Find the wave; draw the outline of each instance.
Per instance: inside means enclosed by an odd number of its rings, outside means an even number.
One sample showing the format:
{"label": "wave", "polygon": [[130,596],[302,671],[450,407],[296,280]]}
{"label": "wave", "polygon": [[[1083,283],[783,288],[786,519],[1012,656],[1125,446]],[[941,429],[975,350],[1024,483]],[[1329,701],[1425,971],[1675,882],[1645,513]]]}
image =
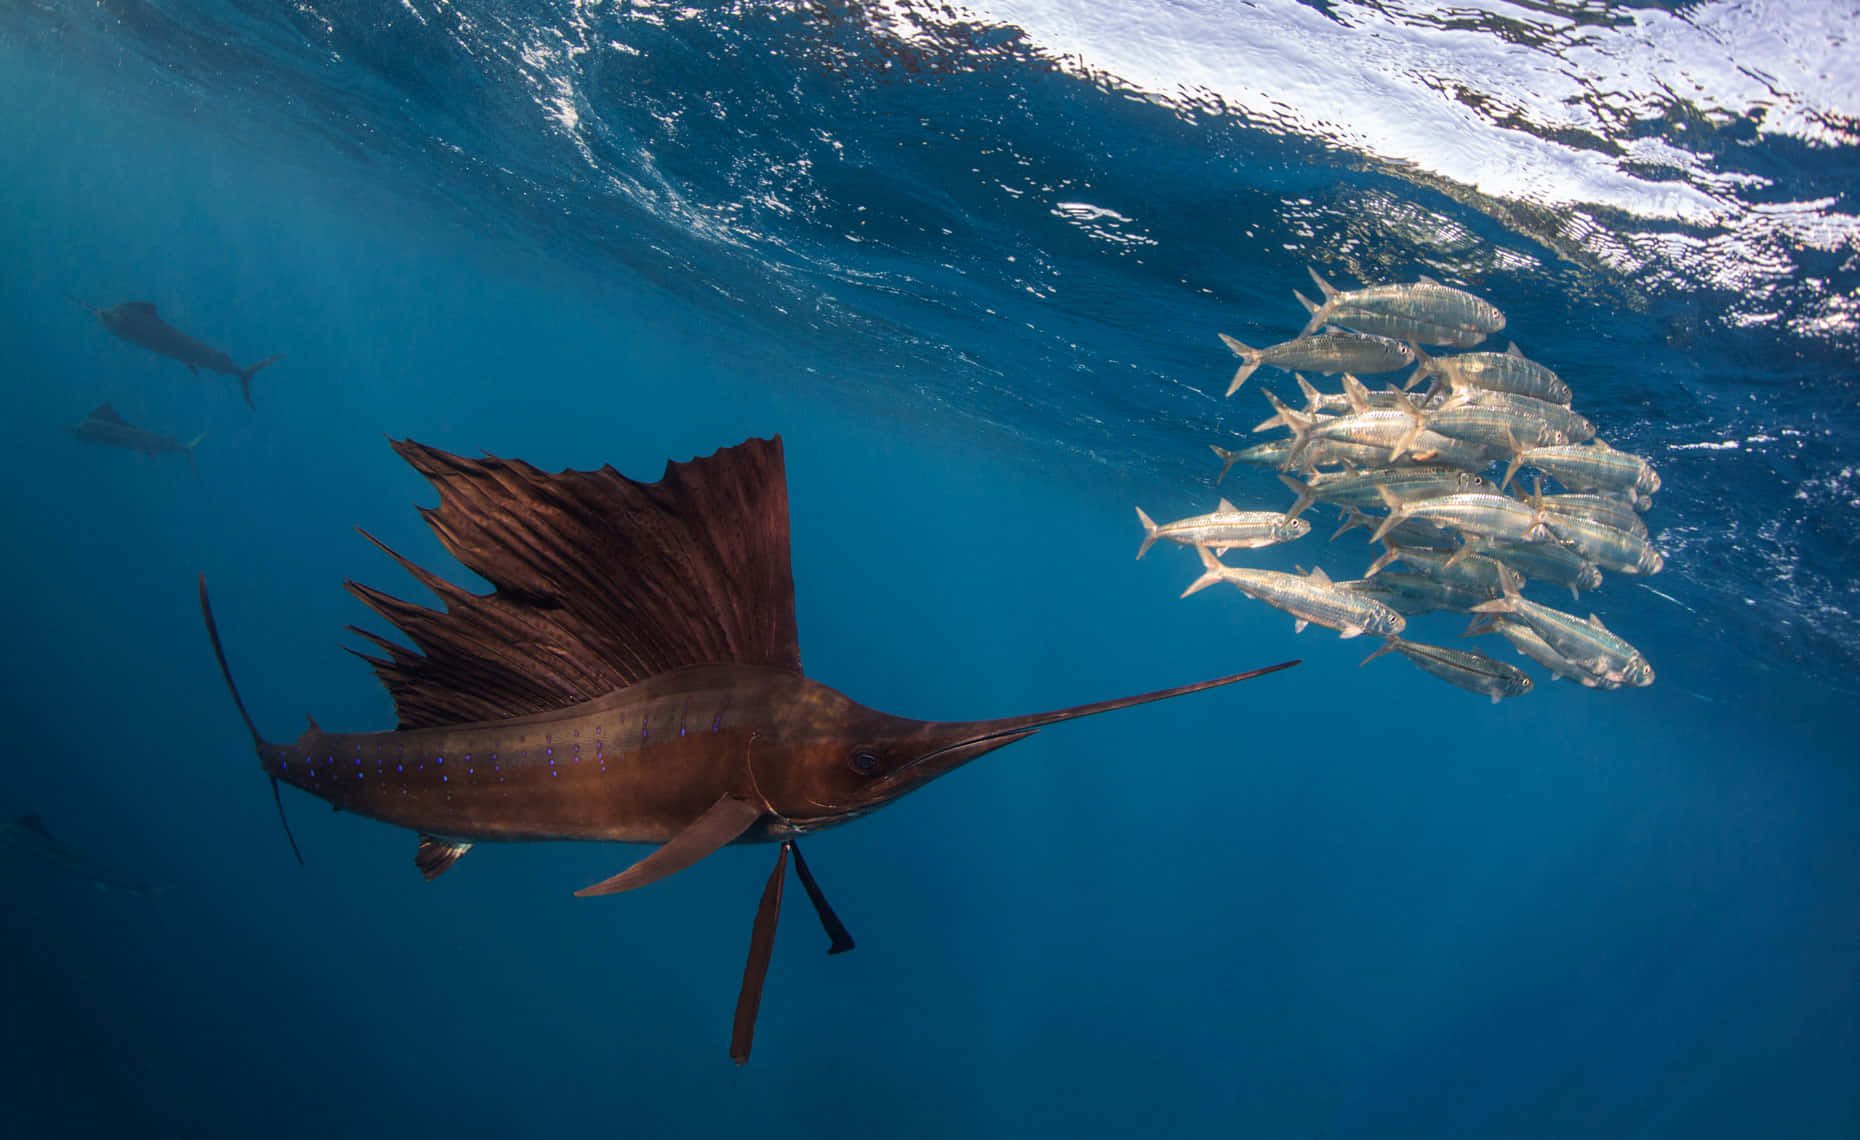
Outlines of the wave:
{"label": "wave", "polygon": [[[1654,292],[1705,288],[1730,295],[1730,325],[1781,324],[1800,336],[1852,340],[1860,316],[1850,291],[1802,287],[1810,262],[1860,245],[1860,220],[1850,210],[1860,138],[1860,76],[1833,30],[1860,17],[1860,6],[1759,3],[1342,3],[1258,0],[1237,7],[1148,0],[1110,6],[1038,0],[990,0],[963,8],[908,2],[694,5],[665,2],[416,0],[356,13],[308,0],[170,5],[108,0],[17,9],[13,32],[46,44],[140,51],[192,97],[270,103],[363,161],[401,160],[442,171],[455,202],[531,216],[556,211],[595,244],[617,216],[654,218],[671,235],[753,255],[771,275],[804,267],[844,280],[854,276],[831,252],[880,220],[844,216],[883,208],[893,226],[924,236],[998,216],[990,195],[1029,196],[1111,248],[1156,241],[1116,207],[1052,194],[1121,150],[1166,151],[1183,176],[1255,155],[1391,179],[1406,209],[1373,192],[1311,203],[1302,227],[1335,248],[1380,214],[1380,238],[1403,255],[1450,256],[1469,236],[1458,211],[1426,208],[1439,195],[1528,241],[1463,268],[1526,273],[1545,260],[1572,259]],[[939,148],[898,136],[905,123],[941,135],[972,164],[914,184],[915,213],[896,217],[884,146]],[[1105,97],[1098,105],[1041,84],[1049,74],[1080,82]],[[1152,136],[1107,148],[1119,125]]]}

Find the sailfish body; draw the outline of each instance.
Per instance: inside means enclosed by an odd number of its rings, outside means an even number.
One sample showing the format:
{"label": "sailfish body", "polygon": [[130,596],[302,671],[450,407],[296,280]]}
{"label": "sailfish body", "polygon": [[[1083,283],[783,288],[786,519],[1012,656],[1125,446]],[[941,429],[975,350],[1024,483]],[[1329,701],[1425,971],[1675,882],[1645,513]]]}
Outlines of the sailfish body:
{"label": "sailfish body", "polygon": [[80,301],[90,310],[105,329],[125,341],[179,362],[197,375],[201,369],[238,378],[243,396],[248,406],[252,405],[250,383],[256,373],[282,358],[282,354],[271,356],[249,366],[239,366],[231,356],[166,323],[152,302],[135,301],[99,308]]}
{"label": "sailfish body", "polygon": [[[802,675],[757,666],[723,665],[679,668],[565,709],[515,718],[377,733],[325,733],[313,727],[292,744],[268,745],[260,754],[266,773],[353,813],[455,840],[574,840],[664,844],[726,796],[762,809],[731,842],[763,842],[793,838],[847,821],[883,804],[962,761],[1034,732],[1031,727],[1000,738],[964,725],[913,721],[873,711]],[[807,764],[822,747],[843,752],[840,764]],[[943,751],[923,772],[906,772],[924,753]],[[977,735],[988,738],[966,749],[960,745]]]}
{"label": "sailfish body", "polygon": [[[406,440],[392,446],[440,490],[440,506],[422,512],[452,554],[495,589],[474,595],[394,555],[444,606],[434,611],[350,582],[351,591],[396,627],[413,647],[357,630],[383,652],[368,658],[395,700],[400,725],[384,733],[325,733],[314,724],[293,744],[269,744],[246,717],[265,773],[343,809],[419,832],[416,864],[431,879],[477,842],[497,840],[605,840],[659,845],[637,864],[578,893],[607,894],[654,882],[731,843],[780,842],[783,846],[759,908],[730,1051],[739,1063],[747,1058],[789,855],[838,952],[853,945],[800,858],[795,838],[859,817],[988,752],[1057,722],[1223,685],[1283,666],[1048,713],[973,722],[923,722],[873,710],[802,674],[794,616],[784,465],[778,438],[754,440],[667,469],[658,483],[638,483],[612,470],[548,474],[518,460],[462,458]],[[214,649],[226,669],[202,580],[201,599]]]}

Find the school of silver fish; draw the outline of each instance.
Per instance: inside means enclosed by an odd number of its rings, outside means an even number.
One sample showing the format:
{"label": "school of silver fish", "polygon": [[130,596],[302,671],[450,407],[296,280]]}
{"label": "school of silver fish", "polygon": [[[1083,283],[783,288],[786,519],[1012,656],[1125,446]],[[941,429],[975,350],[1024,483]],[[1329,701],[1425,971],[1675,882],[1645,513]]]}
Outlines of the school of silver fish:
{"label": "school of silver fish", "polygon": [[[1605,573],[1643,576],[1660,572],[1664,563],[1642,519],[1661,483],[1647,459],[1609,446],[1574,408],[1571,387],[1551,369],[1525,357],[1514,342],[1506,351],[1468,351],[1505,328],[1505,314],[1483,298],[1430,279],[1341,291],[1312,271],[1322,302],[1297,295],[1311,319],[1293,339],[1256,349],[1224,333],[1219,338],[1242,362],[1225,393],[1231,397],[1259,367],[1293,372],[1305,405],[1298,409],[1266,390],[1274,414],[1253,430],[1285,429],[1289,437],[1237,448],[1211,447],[1222,463],[1217,484],[1237,465],[1270,469],[1297,498],[1285,511],[1242,510],[1223,498],[1214,512],[1159,525],[1138,509],[1145,533],[1138,558],[1159,538],[1194,547],[1204,567],[1183,596],[1222,582],[1293,617],[1296,631],[1318,623],[1348,638],[1366,634],[1386,639],[1364,662],[1397,653],[1432,676],[1496,701],[1532,690],[1525,671],[1477,650],[1449,648],[1406,639],[1407,619],[1436,611],[1474,615],[1463,636],[1495,635],[1556,678],[1599,689],[1650,685],[1655,672],[1642,653],[1589,614],[1586,619],[1523,596],[1529,583],[1579,593],[1600,587]],[[1299,540],[1311,530],[1302,513],[1319,502],[1336,508],[1345,519],[1336,536],[1363,527],[1383,549],[1358,580],[1334,581],[1320,568],[1294,574],[1225,564],[1221,554]],[[1404,383],[1371,392],[1356,375],[1393,372],[1413,365]],[[1341,391],[1321,392],[1305,372],[1339,375]],[[1517,476],[1528,467],[1534,474],[1528,494]]]}

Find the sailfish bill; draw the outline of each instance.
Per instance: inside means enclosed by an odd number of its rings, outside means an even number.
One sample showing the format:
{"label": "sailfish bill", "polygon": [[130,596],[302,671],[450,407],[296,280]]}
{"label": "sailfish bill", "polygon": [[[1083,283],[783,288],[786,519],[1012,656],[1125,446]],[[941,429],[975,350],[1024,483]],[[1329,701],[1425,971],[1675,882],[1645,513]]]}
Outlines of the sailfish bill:
{"label": "sailfish bill", "polygon": [[442,603],[432,610],[352,582],[349,590],[397,629],[410,645],[356,629],[379,653],[365,655],[394,700],[399,724],[385,732],[325,733],[313,723],[294,743],[268,743],[244,711],[201,585],[201,601],[212,645],[267,776],[356,814],[408,828],[419,836],[418,867],[429,879],[440,875],[474,844],[499,841],[590,840],[650,844],[655,850],[628,868],[576,893],[586,896],[632,890],[676,873],[729,844],[774,842],[782,848],[758,908],[732,1035],[731,1058],[747,1060],[772,946],[789,853],[835,954],[854,945],[802,858],[797,839],[866,815],[966,763],[1055,724],[1226,685],[1290,667],[1295,661],[1142,694],[1021,716],[966,722],[918,721],[867,708],[802,673],[794,609],[782,441],[760,438],[667,468],[657,483],[636,482],[611,469],[547,473],[515,459],[460,457],[407,440],[391,446],[439,490],[440,505],[422,512],[450,554],[493,587],[477,595],[386,551]]}

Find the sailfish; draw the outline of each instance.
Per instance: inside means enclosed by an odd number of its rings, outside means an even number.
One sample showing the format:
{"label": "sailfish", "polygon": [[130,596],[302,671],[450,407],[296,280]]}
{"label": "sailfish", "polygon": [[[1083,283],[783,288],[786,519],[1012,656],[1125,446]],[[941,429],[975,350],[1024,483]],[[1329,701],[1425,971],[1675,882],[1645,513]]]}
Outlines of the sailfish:
{"label": "sailfish", "polygon": [[105,329],[123,340],[180,362],[196,375],[202,370],[238,377],[245,403],[252,408],[251,382],[256,373],[283,358],[283,354],[273,355],[248,366],[240,366],[224,351],[213,347],[166,323],[153,302],[135,301],[100,308],[76,298],[71,298],[91,312]]}
{"label": "sailfish", "polygon": [[836,954],[854,945],[802,858],[797,839],[866,815],[963,764],[1057,723],[1221,686],[1290,667],[1295,661],[1168,689],[1036,714],[965,722],[916,721],[866,707],[803,674],[795,619],[783,446],[778,435],[668,465],[657,483],[635,482],[611,468],[549,474],[517,459],[462,457],[411,441],[389,441],[398,454],[437,488],[440,505],[420,511],[450,554],[494,588],[475,595],[412,563],[362,532],[441,601],[440,610],[414,604],[351,581],[346,588],[399,631],[411,646],[350,626],[380,653],[362,653],[394,700],[399,724],[391,731],[329,734],[312,723],[294,743],[264,740],[235,687],[201,576],[200,603],[215,656],[282,812],[279,784],[291,785],[342,809],[416,832],[416,867],[431,881],[480,841],[588,840],[657,845],[626,870],[575,893],[587,897],[630,890],[666,877],[733,843],[776,843],[780,850],[757,907],[729,1053],[741,1065],[750,1051],[790,856]]}

